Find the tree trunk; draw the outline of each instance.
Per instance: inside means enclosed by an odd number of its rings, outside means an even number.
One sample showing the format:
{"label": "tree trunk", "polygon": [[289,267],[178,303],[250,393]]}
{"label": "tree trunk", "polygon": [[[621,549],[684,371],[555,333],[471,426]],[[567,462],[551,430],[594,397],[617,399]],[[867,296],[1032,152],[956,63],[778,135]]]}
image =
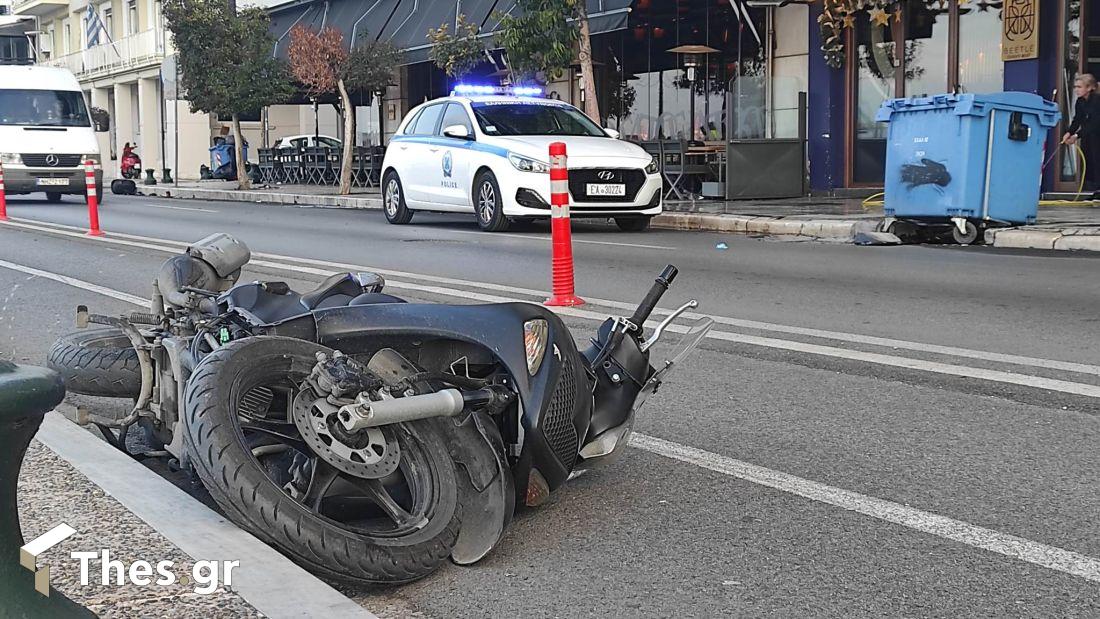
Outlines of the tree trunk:
{"label": "tree trunk", "polygon": [[343,153],[340,174],[340,195],[348,195],[351,189],[352,171],[352,159],[354,144],[354,112],[346,86],[342,78],[337,83],[343,109]]}
{"label": "tree trunk", "polygon": [[577,17],[579,28],[579,49],[578,54],[581,67],[581,74],[584,82],[585,112],[596,124],[602,124],[596,92],[589,23],[585,2],[581,0],[577,2]]}
{"label": "tree trunk", "polygon": [[244,159],[244,140],[240,126],[239,114],[235,113],[232,116],[232,126],[235,143],[234,146],[234,156],[236,164],[236,171],[238,183],[238,189],[243,190],[251,189],[250,180],[247,173],[247,163]]}

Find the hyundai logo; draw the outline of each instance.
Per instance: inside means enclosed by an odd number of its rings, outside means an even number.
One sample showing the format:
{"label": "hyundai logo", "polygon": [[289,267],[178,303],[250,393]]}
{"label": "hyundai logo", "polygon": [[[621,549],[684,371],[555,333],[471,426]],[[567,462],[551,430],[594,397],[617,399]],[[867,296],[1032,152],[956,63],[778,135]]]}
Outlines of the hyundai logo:
{"label": "hyundai logo", "polygon": [[52,154],[48,154],[45,158],[45,163],[49,166],[54,167],[58,165],[60,159],[56,155]]}
{"label": "hyundai logo", "polygon": [[615,172],[608,170],[604,170],[597,173],[598,178],[604,181],[612,181],[615,177]]}

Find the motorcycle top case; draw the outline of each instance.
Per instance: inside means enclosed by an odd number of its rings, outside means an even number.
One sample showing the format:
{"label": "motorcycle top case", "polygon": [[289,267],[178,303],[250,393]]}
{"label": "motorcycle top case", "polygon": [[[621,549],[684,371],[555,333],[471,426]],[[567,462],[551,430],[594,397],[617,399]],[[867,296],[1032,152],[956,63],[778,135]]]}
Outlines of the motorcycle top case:
{"label": "motorcycle top case", "polygon": [[1035,222],[1040,194],[1044,143],[1050,130],[1061,119],[1056,105],[1028,92],[1002,92],[990,94],[948,94],[886,100],[876,115],[876,121],[888,123],[885,171],[885,215],[901,218],[945,218],[958,217],[1014,223]]}

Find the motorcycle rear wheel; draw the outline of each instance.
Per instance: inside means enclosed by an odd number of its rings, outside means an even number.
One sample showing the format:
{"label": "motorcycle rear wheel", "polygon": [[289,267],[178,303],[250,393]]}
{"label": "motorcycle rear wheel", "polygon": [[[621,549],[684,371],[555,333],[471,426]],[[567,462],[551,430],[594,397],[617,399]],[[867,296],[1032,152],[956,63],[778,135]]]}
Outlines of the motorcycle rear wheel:
{"label": "motorcycle rear wheel", "polygon": [[47,366],[59,373],[68,391],[79,394],[104,397],[137,398],[141,388],[141,374],[138,356],[129,339],[121,330],[114,328],[79,330],[62,336],[54,343],[47,356]]}
{"label": "motorcycle rear wheel", "polygon": [[[401,464],[395,472],[378,480],[364,480],[337,470],[311,451],[288,413],[296,388],[316,364],[316,352],[333,352],[315,343],[283,337],[261,336],[231,342],[207,355],[189,378],[185,400],[186,439],[191,460],[208,491],[231,519],[315,573],[361,585],[402,584],[427,576],[447,560],[458,538],[461,510],[456,472],[436,420],[390,425],[400,447]],[[308,487],[299,487],[304,476]]]}

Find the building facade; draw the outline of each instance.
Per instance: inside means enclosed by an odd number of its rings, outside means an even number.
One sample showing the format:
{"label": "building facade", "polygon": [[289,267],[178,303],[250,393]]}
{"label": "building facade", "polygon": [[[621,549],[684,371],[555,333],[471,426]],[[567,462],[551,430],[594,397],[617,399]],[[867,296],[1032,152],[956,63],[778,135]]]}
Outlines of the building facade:
{"label": "building facade", "polygon": [[[886,127],[873,119],[881,103],[888,98],[956,92],[1027,91],[1057,101],[1067,119],[1073,107],[1072,80],[1081,73],[1100,71],[1090,41],[1100,39],[1100,1],[1076,0],[587,0],[602,123],[632,140],[805,140],[803,168],[812,192],[866,191],[882,185]],[[11,0],[15,19],[34,19],[37,45],[29,38],[39,61],[70,68],[84,84],[91,105],[108,111],[112,129],[102,136],[102,151],[117,156],[126,141],[136,145],[146,168],[171,167],[180,178],[195,178],[213,140],[225,131],[229,120],[193,113],[176,88],[175,64],[157,0]],[[392,41],[404,53],[393,84],[383,93],[359,94],[356,108],[358,145],[384,144],[410,108],[448,93],[455,83],[429,61],[428,29],[455,23],[460,14],[478,26],[487,48],[486,61],[466,80],[499,84],[508,62],[492,43],[502,15],[515,12],[517,0],[294,0],[270,8],[275,55],[285,58],[292,26],[340,28],[349,42],[367,37]],[[242,124],[251,145],[269,145],[282,136],[316,133],[340,138],[340,119],[330,102],[272,107]],[[1045,190],[1075,189],[1080,173],[1072,152],[1057,146],[1054,131],[1047,149],[1055,155],[1044,176]],[[576,66],[545,86],[549,96],[583,106],[580,69]],[[98,46],[87,44],[88,1],[105,28]],[[21,53],[19,36],[6,38],[11,55]],[[1023,54],[1008,32],[1029,42]],[[823,36],[822,20],[834,28]]]}

